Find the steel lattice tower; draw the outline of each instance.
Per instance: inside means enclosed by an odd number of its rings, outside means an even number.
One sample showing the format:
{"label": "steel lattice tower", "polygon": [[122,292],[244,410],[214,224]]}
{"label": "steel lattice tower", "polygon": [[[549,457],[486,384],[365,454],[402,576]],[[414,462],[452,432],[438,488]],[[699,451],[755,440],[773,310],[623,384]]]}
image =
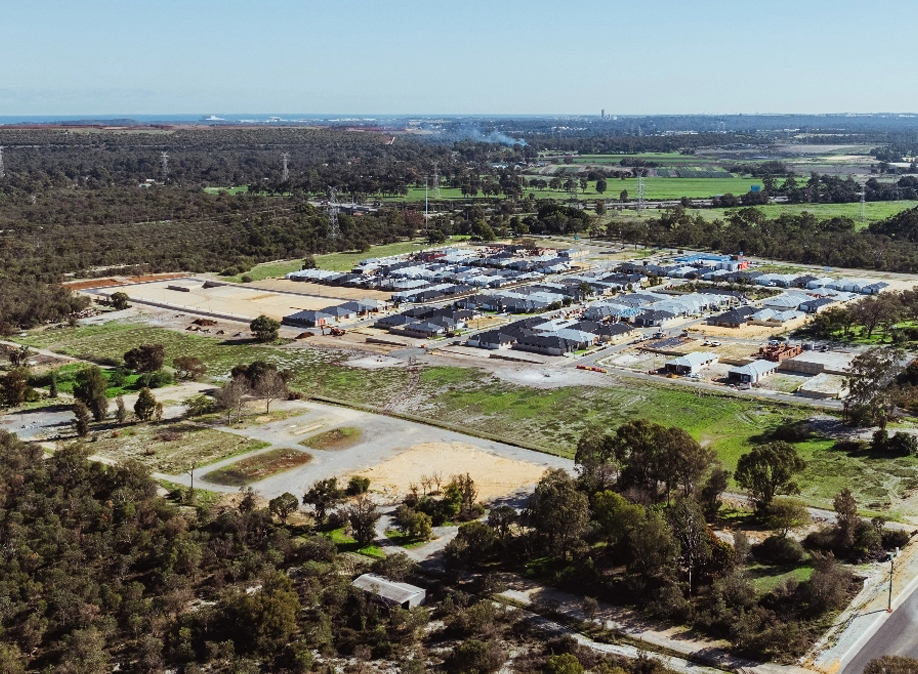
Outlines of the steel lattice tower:
{"label": "steel lattice tower", "polygon": [[438,163],[434,161],[433,168],[433,196],[436,200],[440,198],[439,182]]}
{"label": "steel lattice tower", "polygon": [[645,188],[644,177],[640,176],[638,179],[638,204],[639,210],[642,210],[644,206]]}
{"label": "steel lattice tower", "polygon": [[0,146],[0,178],[4,178],[5,176],[5,170],[3,160],[3,146]]}
{"label": "steel lattice tower", "polygon": [[282,182],[286,183],[289,179],[289,172],[288,167],[289,153],[284,152],[282,156],[283,160],[283,167]]}
{"label": "steel lattice tower", "polygon": [[866,222],[865,192],[865,186],[862,185],[861,191],[859,195],[859,201],[860,205],[859,208],[861,224]]}
{"label": "steel lattice tower", "polygon": [[169,167],[168,163],[169,157],[168,152],[164,151],[161,154],[161,167],[163,183],[167,181],[169,176]]}
{"label": "steel lattice tower", "polygon": [[329,196],[327,208],[330,224],[329,236],[333,239],[338,239],[340,236],[340,230],[338,220],[339,205],[337,198],[337,190],[333,187],[329,186],[328,188]]}

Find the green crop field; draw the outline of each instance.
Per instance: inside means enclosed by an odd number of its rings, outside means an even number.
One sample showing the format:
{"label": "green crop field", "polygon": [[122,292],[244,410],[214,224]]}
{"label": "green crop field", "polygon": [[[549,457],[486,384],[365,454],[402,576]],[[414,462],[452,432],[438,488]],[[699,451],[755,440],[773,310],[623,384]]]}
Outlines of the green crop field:
{"label": "green crop field", "polygon": [[208,187],[204,188],[205,193],[216,194],[221,192],[225,192],[232,195],[243,193],[248,193],[248,186],[235,186],[231,187]]}
{"label": "green crop field", "polygon": [[[918,207],[918,201],[902,200],[896,201],[865,202],[865,215],[866,223],[860,223],[860,203],[822,204],[772,204],[755,207],[761,210],[770,218],[776,218],[783,214],[790,214],[795,215],[804,212],[812,213],[819,219],[825,219],[842,216],[854,219],[859,228],[867,224],[888,218],[902,211]],[[691,213],[700,215],[709,221],[718,218],[724,219],[727,214],[736,209],[690,209]]]}
{"label": "green crop field", "polygon": [[[690,198],[706,198],[727,193],[741,195],[749,192],[752,185],[762,186],[761,180],[749,178],[677,178],[647,177],[645,181],[645,198],[650,200],[661,199],[678,199],[684,196]],[[629,199],[633,202],[638,197],[638,180],[634,178],[621,179],[608,179],[606,192],[601,195],[595,191],[595,181],[589,181],[586,191],[582,192],[578,189],[578,198],[587,200],[604,199],[617,200],[622,190],[627,190]],[[523,188],[524,197],[533,192],[536,199],[547,199],[566,200],[569,195],[565,190],[539,189],[527,187]],[[385,199],[389,201],[404,201],[414,203],[423,202],[425,197],[424,188],[410,188],[407,196]],[[465,199],[458,188],[440,188],[440,200],[456,200]],[[474,200],[483,201],[497,199],[498,197],[485,198],[480,193]],[[540,176],[547,180],[552,176]]]}

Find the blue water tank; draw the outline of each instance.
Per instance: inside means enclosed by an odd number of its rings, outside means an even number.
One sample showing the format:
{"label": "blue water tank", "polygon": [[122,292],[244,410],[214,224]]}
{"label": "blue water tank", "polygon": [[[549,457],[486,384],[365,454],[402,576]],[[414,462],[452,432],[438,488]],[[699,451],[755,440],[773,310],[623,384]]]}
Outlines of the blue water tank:
{"label": "blue water tank", "polygon": [[760,192],[762,186],[758,185],[752,185],[750,189],[751,192],[755,193]]}

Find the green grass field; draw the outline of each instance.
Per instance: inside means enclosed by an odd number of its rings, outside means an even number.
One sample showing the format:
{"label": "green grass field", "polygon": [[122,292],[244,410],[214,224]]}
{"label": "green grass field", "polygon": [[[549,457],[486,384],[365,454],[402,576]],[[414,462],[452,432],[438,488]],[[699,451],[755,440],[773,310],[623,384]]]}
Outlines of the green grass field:
{"label": "green grass field", "polygon": [[372,544],[364,547],[360,547],[356,540],[352,537],[344,533],[344,529],[334,529],[325,534],[337,547],[339,552],[352,552],[376,559],[386,557],[381,547]]}
{"label": "green grass field", "polygon": [[421,239],[377,246],[372,246],[368,252],[342,252],[315,256],[318,268],[336,271],[345,271],[351,269],[356,264],[365,259],[403,254],[420,250],[427,246],[426,241]]}
{"label": "green grass field", "polygon": [[806,564],[795,567],[786,567],[758,564],[752,564],[745,568],[758,595],[765,594],[784,584],[788,580],[792,579],[799,583],[808,581],[812,575],[813,567]]}
{"label": "green grass field", "polygon": [[[138,381],[142,375],[134,374],[124,374],[124,385],[115,385],[110,383],[115,374],[115,369],[110,367],[103,367],[103,372],[110,385],[106,388],[106,398],[113,399],[122,395],[126,395],[139,392],[140,387]],[[56,369],[58,391],[63,393],[72,394],[76,379],[76,374],[88,366],[80,363],[71,363]]]}
{"label": "green grass field", "polygon": [[[399,413],[453,429],[572,457],[581,434],[592,424],[611,430],[627,420],[644,417],[665,425],[683,428],[699,441],[715,450],[727,469],[733,470],[739,457],[768,429],[812,415],[812,408],[719,394],[704,394],[680,386],[610,377],[611,387],[575,386],[543,389],[508,383],[477,369],[460,367],[425,367],[413,389],[409,375],[402,367],[371,371],[341,366],[339,354],[281,347],[226,344],[217,339],[128,322],[112,322],[104,325],[35,333],[21,341],[70,353],[94,353],[101,356],[117,355],[138,344],[163,343],[168,359],[183,354],[199,357],[208,365],[210,376],[225,376],[233,365],[263,358],[295,373],[290,386],[309,395],[319,395],[378,411],[394,400],[406,401],[397,406]],[[918,458],[851,456],[838,452],[829,440],[813,440],[799,444],[799,452],[810,465],[800,479],[803,496],[811,504],[830,508],[832,496],[845,486],[852,489],[865,511],[886,510],[893,516],[901,516],[900,504],[909,491],[918,488]]]}
{"label": "green grass field", "polygon": [[808,503],[831,509],[833,496],[846,487],[850,489],[857,500],[862,512],[880,514],[888,518],[900,519],[905,515],[914,515],[914,507],[907,507],[902,501],[918,488],[918,457],[894,457],[869,451],[853,453],[836,450],[834,440],[816,438],[796,445],[799,454],[807,463],[807,468],[798,480],[802,496]]}
{"label": "green grass field", "polygon": [[221,192],[225,192],[231,195],[234,195],[242,193],[248,193],[248,186],[221,187],[208,187],[204,188],[204,191],[209,194],[217,194]]}
{"label": "green grass field", "polygon": [[[898,201],[868,202],[865,205],[865,225],[860,224],[860,203],[824,204],[773,204],[755,207],[761,210],[770,218],[776,218],[783,214],[790,214],[794,215],[806,212],[813,213],[819,220],[843,216],[852,218],[857,224],[859,228],[870,223],[886,219],[902,211],[918,207],[918,201],[902,200]],[[691,214],[699,214],[707,220],[724,219],[728,213],[735,209],[688,209]]]}
{"label": "green grass field", "polygon": [[[383,257],[391,255],[397,255],[420,250],[426,245],[426,241],[421,239],[377,246],[372,246],[368,252],[341,252],[315,256],[318,268],[336,271],[346,271],[362,260],[373,257]],[[302,269],[303,258],[276,261],[259,264],[243,274],[220,278],[225,281],[241,283],[243,276],[249,276],[253,282],[269,278],[282,278],[288,273]]]}
{"label": "green grass field", "polygon": [[[691,198],[705,198],[727,193],[731,193],[738,196],[749,192],[752,185],[761,185],[761,181],[753,178],[667,178],[647,177],[645,181],[645,198],[650,200],[661,199],[678,199],[684,196]],[[578,189],[578,198],[591,201],[601,198],[609,200],[617,200],[622,190],[627,190],[629,200],[636,201],[638,194],[638,180],[633,177],[624,180],[608,179],[606,192],[601,196],[595,189],[595,181],[589,181],[586,191],[582,192]],[[566,200],[569,194],[564,190],[540,189],[524,187],[523,195],[534,194],[536,199],[547,199]],[[385,199],[389,201],[423,202],[425,197],[424,188],[409,188],[408,196]],[[466,199],[458,188],[440,188],[440,200],[453,200]],[[485,198],[480,193],[474,200],[485,201],[496,199],[498,197]]]}

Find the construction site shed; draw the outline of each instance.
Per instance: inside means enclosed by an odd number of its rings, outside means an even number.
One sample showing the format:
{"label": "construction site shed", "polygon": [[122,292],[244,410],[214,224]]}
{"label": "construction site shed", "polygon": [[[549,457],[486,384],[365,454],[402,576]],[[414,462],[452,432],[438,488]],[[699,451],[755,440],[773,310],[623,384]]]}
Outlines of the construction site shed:
{"label": "construction site shed", "polygon": [[363,590],[375,596],[387,604],[400,606],[406,609],[413,608],[423,604],[426,598],[426,589],[405,583],[395,582],[374,574],[367,573],[360,576],[352,582],[353,586]]}

